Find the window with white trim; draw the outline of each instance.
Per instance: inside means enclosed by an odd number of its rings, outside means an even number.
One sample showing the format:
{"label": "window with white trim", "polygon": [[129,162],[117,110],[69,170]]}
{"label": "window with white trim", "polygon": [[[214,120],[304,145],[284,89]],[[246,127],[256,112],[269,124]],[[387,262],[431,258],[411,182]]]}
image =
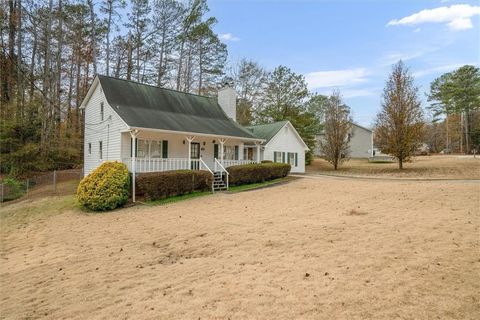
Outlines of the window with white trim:
{"label": "window with white trim", "polygon": [[235,146],[224,146],[224,160],[235,160]]}
{"label": "window with white trim", "polygon": [[149,153],[149,142],[148,140],[144,140],[138,139],[137,144],[137,157],[140,158],[148,157]]}
{"label": "window with white trim", "polygon": [[288,153],[288,157],[287,161],[292,167],[295,166],[295,153],[290,152]]}
{"label": "window with white trim", "polygon": [[150,157],[153,158],[162,158],[162,141],[151,141],[150,146]]}
{"label": "window with white trim", "polygon": [[137,139],[136,148],[137,148],[136,157],[141,158],[168,158],[168,140],[151,140]]}
{"label": "window with white trim", "polygon": [[276,162],[281,163],[282,161],[282,152],[274,152],[274,162]]}

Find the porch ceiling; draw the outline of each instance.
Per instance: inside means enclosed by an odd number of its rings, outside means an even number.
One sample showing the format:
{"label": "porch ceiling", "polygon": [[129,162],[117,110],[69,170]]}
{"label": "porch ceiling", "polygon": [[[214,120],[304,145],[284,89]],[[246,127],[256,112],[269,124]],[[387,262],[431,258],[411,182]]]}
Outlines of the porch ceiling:
{"label": "porch ceiling", "polygon": [[[244,141],[249,141],[250,143],[259,142],[263,142],[263,139],[255,138],[250,138],[235,136],[231,136],[216,134],[210,134],[194,132],[184,131],[178,131],[158,129],[151,128],[135,127],[131,127],[130,126],[131,130],[126,130],[121,132],[128,133],[132,130],[138,130],[140,134],[140,132],[150,132],[159,133],[172,134],[186,136],[206,137],[217,138],[234,139]],[[252,146],[256,146],[253,143]]]}

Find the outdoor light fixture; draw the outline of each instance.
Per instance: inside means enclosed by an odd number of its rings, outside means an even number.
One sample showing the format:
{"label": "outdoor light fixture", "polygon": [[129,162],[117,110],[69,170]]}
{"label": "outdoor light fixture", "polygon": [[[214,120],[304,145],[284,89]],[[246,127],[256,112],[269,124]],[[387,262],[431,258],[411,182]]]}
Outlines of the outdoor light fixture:
{"label": "outdoor light fixture", "polygon": [[205,140],[203,143],[204,147],[206,144]]}
{"label": "outdoor light fixture", "polygon": [[183,144],[185,144],[185,140],[183,140]]}
{"label": "outdoor light fixture", "polygon": [[215,144],[216,142],[217,141],[213,140],[212,143]]}

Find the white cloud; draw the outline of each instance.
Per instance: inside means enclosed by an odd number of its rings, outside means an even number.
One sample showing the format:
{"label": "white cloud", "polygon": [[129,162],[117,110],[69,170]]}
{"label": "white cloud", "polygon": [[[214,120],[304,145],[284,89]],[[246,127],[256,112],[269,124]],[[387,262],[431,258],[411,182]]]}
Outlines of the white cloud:
{"label": "white cloud", "polygon": [[230,33],[223,33],[225,34],[220,34],[219,36],[221,40],[228,41],[239,41],[240,39],[240,38],[235,36]]}
{"label": "white cloud", "polygon": [[449,27],[454,30],[462,30],[474,28],[473,27],[471,19],[467,18],[461,18],[463,19],[458,19],[454,20],[449,23],[448,24]]}
{"label": "white cloud", "polygon": [[366,96],[370,96],[378,94],[378,88],[367,88],[363,89],[348,89],[341,91],[342,94],[344,98],[362,97]]}
{"label": "white cloud", "polygon": [[431,9],[426,9],[400,19],[395,19],[388,22],[387,26],[402,25],[416,25],[424,23],[446,23],[449,28],[456,31],[473,28],[472,20],[470,19],[476,15],[480,15],[480,6],[472,6],[464,4],[460,4],[458,5],[452,5],[448,7],[447,6]]}
{"label": "white cloud", "polygon": [[319,71],[308,73],[305,76],[306,81],[310,89],[319,88],[325,88],[341,86],[347,86],[365,82],[367,81],[366,76],[370,73],[364,68],[356,68],[354,69],[335,70],[329,71]]}
{"label": "white cloud", "polygon": [[473,62],[475,63],[457,63],[444,65],[426,69],[419,70],[412,73],[413,77],[421,77],[426,76],[431,74],[440,73],[450,72],[455,70],[465,65],[478,65],[478,63]]}
{"label": "white cloud", "polygon": [[416,48],[408,52],[400,52],[392,51],[387,53],[383,55],[380,60],[381,66],[388,66],[396,63],[400,60],[407,61],[419,58],[427,54],[430,54],[434,52],[439,50],[439,48],[431,46],[427,48]]}

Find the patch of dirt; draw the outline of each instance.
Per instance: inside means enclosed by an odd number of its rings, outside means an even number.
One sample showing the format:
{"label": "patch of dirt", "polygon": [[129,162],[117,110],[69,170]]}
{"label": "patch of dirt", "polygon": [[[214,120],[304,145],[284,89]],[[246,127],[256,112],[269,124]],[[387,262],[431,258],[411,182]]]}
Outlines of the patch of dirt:
{"label": "patch of dirt", "polygon": [[[181,202],[154,207],[139,206],[106,213],[90,214],[67,208],[73,206],[54,197],[29,202],[27,214],[20,203],[1,208],[0,285],[0,317],[8,319],[86,319],[138,318],[147,319],[366,319],[420,318],[425,319],[476,319],[480,313],[480,261],[479,256],[480,238],[479,186],[477,182],[414,181],[370,181],[322,177],[298,179],[287,184],[246,193],[216,194]],[[48,213],[52,206],[62,211],[53,215]],[[21,216],[21,228],[14,227],[16,222]]]}
{"label": "patch of dirt", "polygon": [[369,212],[361,211],[360,211],[356,209],[352,209],[348,211],[347,215],[352,216],[361,216],[369,214],[367,213]]}

